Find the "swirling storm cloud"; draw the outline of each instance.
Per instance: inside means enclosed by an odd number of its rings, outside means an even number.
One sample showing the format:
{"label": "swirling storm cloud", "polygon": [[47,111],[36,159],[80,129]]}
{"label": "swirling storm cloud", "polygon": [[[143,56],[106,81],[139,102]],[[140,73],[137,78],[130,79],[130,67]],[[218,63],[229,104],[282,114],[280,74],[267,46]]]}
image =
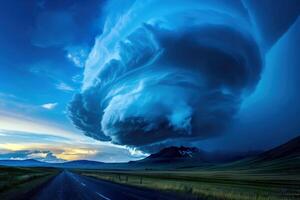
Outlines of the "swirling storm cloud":
{"label": "swirling storm cloud", "polygon": [[69,107],[70,116],[75,126],[82,130],[86,135],[101,141],[111,141],[112,143],[134,147],[147,151],[154,148],[176,143],[183,144],[221,134],[232,121],[244,99],[253,92],[259,80],[263,69],[264,57],[261,39],[257,35],[257,29],[246,8],[241,1],[233,1],[225,3],[221,1],[157,1],[129,1],[125,3],[111,2],[106,5],[105,25],[101,34],[96,39],[95,44],[85,64],[84,78],[81,92],[75,95]]}

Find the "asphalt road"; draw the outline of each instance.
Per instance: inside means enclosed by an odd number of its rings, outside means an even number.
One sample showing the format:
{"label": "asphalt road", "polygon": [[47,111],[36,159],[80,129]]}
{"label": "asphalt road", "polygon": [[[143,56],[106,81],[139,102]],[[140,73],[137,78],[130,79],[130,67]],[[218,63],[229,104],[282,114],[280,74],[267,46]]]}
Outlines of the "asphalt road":
{"label": "asphalt road", "polygon": [[37,200],[102,200],[168,200],[183,199],[182,197],[180,198],[172,194],[166,193],[162,193],[157,191],[145,189],[122,185],[106,181],[83,176],[68,171],[64,171],[59,174],[51,181],[38,190],[33,197],[27,198]]}

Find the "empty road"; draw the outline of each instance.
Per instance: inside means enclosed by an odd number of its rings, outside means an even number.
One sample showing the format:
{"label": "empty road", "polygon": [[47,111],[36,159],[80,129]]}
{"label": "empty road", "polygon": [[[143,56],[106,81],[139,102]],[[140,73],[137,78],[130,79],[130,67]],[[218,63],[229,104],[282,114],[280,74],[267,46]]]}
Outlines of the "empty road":
{"label": "empty road", "polygon": [[105,181],[83,176],[67,171],[63,171],[43,187],[38,190],[33,197],[25,197],[25,199],[44,200],[109,200],[162,200],[169,200],[180,199],[177,197],[172,195],[159,192],[153,190],[143,189],[117,184],[111,182]]}

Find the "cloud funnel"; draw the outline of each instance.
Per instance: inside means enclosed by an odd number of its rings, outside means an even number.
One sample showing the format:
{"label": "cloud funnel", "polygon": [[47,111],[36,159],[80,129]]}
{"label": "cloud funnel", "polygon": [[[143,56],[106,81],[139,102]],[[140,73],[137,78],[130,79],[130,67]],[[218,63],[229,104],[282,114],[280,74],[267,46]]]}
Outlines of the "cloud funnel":
{"label": "cloud funnel", "polygon": [[[114,4],[108,5],[108,12],[103,33],[98,37],[86,63],[82,92],[75,96],[69,107],[70,117],[75,125],[87,135],[96,139],[147,150],[171,143],[187,143],[191,140],[195,140],[221,134],[238,110],[243,99],[254,89],[260,77],[262,66],[260,50],[249,24],[248,18],[243,15],[242,8],[236,5],[230,6],[221,3],[217,5],[212,2],[188,1],[173,3],[167,1],[155,4],[151,1],[145,4],[137,1],[124,6],[125,8],[115,8]],[[110,13],[110,8],[116,12]]]}

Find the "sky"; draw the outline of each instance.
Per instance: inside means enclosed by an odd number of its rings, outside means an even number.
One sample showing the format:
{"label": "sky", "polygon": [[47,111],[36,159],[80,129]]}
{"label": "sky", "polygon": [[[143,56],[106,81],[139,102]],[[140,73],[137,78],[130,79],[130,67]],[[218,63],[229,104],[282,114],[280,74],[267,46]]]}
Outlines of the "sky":
{"label": "sky", "polygon": [[298,55],[300,40],[300,3],[296,1],[246,0],[237,1],[167,0],[125,1],[121,4],[114,0],[92,0],[88,1],[70,0],[32,0],[24,1],[14,0],[8,1],[0,0],[0,91],[0,159],[26,159],[31,158],[51,162],[61,162],[65,160],[87,159],[108,162],[123,162],[140,159],[164,147],[175,145],[195,146],[208,151],[242,151],[265,150],[300,135],[299,72],[300,59]]}

